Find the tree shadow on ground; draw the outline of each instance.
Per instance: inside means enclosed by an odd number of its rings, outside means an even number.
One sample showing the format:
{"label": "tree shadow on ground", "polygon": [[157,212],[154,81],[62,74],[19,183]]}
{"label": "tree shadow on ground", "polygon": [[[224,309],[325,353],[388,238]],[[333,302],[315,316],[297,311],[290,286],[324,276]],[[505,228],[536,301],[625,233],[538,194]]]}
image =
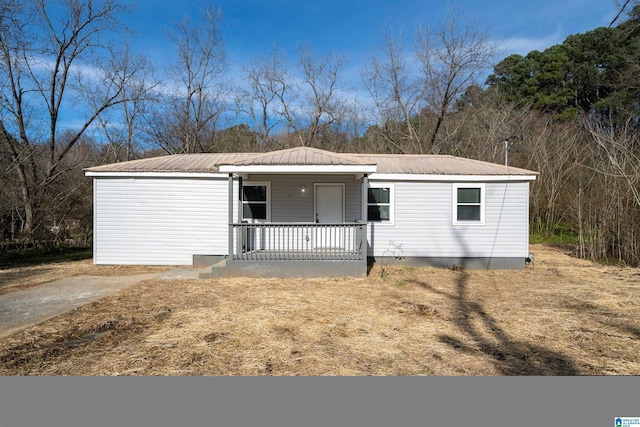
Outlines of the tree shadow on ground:
{"label": "tree shadow on ground", "polygon": [[54,263],[90,259],[93,255],[91,247],[63,247],[59,248],[32,248],[11,250],[0,252],[0,269],[36,266]]}
{"label": "tree shadow on ground", "polygon": [[622,333],[630,335],[630,339],[640,339],[640,328],[629,324],[625,320],[624,315],[601,305],[596,304],[592,301],[586,301],[573,297],[568,298],[559,299],[558,303],[562,308],[572,310],[579,314],[587,313],[597,322],[607,327],[618,330]]}
{"label": "tree shadow on ground", "polygon": [[[39,269],[4,272],[0,272],[0,295],[15,289],[18,288],[23,289],[29,287],[19,284],[36,276],[43,276],[48,274],[55,269],[49,268],[41,268]],[[42,283],[38,282],[35,284],[38,285]]]}
{"label": "tree shadow on ground", "polygon": [[[439,340],[460,352],[472,355],[485,355],[490,357],[494,365],[501,375],[580,375],[581,373],[575,366],[574,362],[567,356],[543,347],[511,338],[507,332],[499,326],[495,319],[488,315],[480,303],[469,300],[467,293],[469,273],[460,270],[456,283],[456,293],[452,294],[438,290],[426,283],[418,281],[411,281],[416,285],[435,293],[442,295],[454,301],[456,307],[454,321],[460,330],[475,343],[475,346],[469,346],[453,336],[443,334],[438,336]],[[482,326],[476,326],[475,319],[479,319]]]}

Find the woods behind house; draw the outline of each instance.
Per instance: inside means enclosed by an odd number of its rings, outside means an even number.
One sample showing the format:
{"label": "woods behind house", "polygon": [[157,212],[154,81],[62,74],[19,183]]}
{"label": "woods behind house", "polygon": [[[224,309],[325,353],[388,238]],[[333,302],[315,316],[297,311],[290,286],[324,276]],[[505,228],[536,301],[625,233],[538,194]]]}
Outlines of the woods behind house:
{"label": "woods behind house", "polygon": [[0,212],[3,248],[43,244],[89,245],[91,241],[91,181],[82,175],[83,167],[172,153],[265,151],[302,145],[344,152],[448,154],[502,163],[507,140],[509,165],[541,172],[531,189],[531,232],[543,239],[571,244],[581,257],[640,265],[640,4],[631,1],[612,25],[569,36],[564,42],[544,50],[502,57],[499,45],[489,35],[486,27],[454,9],[438,26],[417,28],[411,35],[390,27],[382,31],[381,44],[373,49],[369,60],[356,79],[347,69],[349,57],[335,52],[317,52],[311,45],[300,45],[295,53],[276,48],[246,63],[241,74],[230,76],[223,35],[223,11],[207,4],[198,16],[180,18],[166,34],[174,53],[172,60],[160,65],[135,52],[129,44],[135,37],[121,22],[129,7],[114,0],[101,1],[73,0],[24,2],[9,0],[0,4]]}

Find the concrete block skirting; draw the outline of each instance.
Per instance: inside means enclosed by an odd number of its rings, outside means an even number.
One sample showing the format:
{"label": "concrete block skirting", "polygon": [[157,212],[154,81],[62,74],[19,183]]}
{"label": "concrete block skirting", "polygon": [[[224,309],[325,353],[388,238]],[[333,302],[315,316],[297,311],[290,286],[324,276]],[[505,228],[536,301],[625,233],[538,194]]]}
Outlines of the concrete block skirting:
{"label": "concrete block skirting", "polygon": [[[200,278],[233,277],[279,277],[284,278],[303,277],[307,278],[320,277],[365,277],[367,273],[367,264],[360,261],[324,261],[320,260],[310,261],[231,261],[226,258],[210,268],[210,272],[200,274]],[[400,259],[389,257],[368,257],[368,266],[377,264],[396,265],[406,265],[420,267],[450,268],[455,265],[467,269],[501,269],[508,270],[523,269],[525,265],[525,259],[520,257],[482,258],[438,257],[407,257]]]}
{"label": "concrete block skirting", "polygon": [[[365,262],[361,261],[308,261],[234,261],[226,260],[226,263],[221,263],[213,267],[210,277],[273,277],[288,278],[303,277],[307,278],[320,277],[365,277],[367,273],[367,266]],[[203,274],[201,277],[206,278]]]}
{"label": "concrete block skirting", "polygon": [[507,270],[520,269],[524,269],[525,265],[525,257],[465,257],[405,257],[400,259],[396,259],[392,257],[369,257],[369,264],[406,265],[419,267],[423,266],[428,267],[451,268],[454,265],[468,269],[503,269]]}

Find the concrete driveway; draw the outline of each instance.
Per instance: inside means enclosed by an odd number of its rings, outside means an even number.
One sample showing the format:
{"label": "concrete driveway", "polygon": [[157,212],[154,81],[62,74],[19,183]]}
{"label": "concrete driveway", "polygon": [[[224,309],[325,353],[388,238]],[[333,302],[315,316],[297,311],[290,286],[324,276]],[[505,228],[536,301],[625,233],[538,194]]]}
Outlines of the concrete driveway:
{"label": "concrete driveway", "polygon": [[39,323],[111,294],[141,281],[154,278],[161,280],[190,279],[198,279],[200,273],[209,269],[176,269],[161,273],[154,273],[126,276],[78,276],[66,278],[30,288],[7,293],[0,296],[0,338],[11,334],[19,330]]}

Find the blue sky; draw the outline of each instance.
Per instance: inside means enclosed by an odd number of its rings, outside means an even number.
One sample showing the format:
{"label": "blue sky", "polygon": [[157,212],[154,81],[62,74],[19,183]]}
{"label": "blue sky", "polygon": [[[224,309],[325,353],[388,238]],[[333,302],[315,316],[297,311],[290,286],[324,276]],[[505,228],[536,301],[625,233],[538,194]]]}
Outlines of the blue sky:
{"label": "blue sky", "polygon": [[[326,0],[322,1],[286,0],[222,0],[213,3],[221,8],[223,16],[223,32],[229,67],[227,78],[236,84],[241,83],[242,68],[250,64],[252,57],[269,54],[274,46],[286,51],[291,61],[295,58],[297,44],[310,44],[317,54],[341,53],[347,60],[340,78],[350,97],[361,101],[366,95],[361,83],[360,72],[382,42],[383,28],[401,28],[410,48],[418,24],[438,26],[447,14],[448,2],[441,0]],[[542,50],[565,39],[569,35],[608,25],[617,12],[615,0],[543,0],[523,2],[491,0],[477,1],[459,0],[452,5],[471,19],[477,20],[487,27],[495,40],[502,40],[503,53],[498,60],[511,53],[525,54],[534,49]],[[133,11],[124,17],[124,21],[134,32],[129,41],[134,51],[147,55],[161,75],[163,67],[174,61],[174,48],[165,36],[167,30],[186,15],[196,16],[203,2],[186,0],[132,0],[134,5]],[[81,122],[71,108],[63,112],[62,128],[76,128]]]}
{"label": "blue sky", "polygon": [[[406,35],[411,36],[419,24],[438,25],[447,13],[447,2],[440,0],[405,0],[395,1],[373,0],[334,0],[314,1],[292,0],[224,0],[215,3],[222,9],[224,24],[224,36],[231,69],[236,69],[249,62],[252,56],[267,54],[274,45],[293,54],[298,43],[310,43],[318,53],[329,51],[345,54],[351,68],[360,67],[381,43],[382,28],[389,25],[402,27]],[[457,9],[487,25],[496,39],[504,41],[502,46],[506,53],[526,53],[533,49],[541,50],[564,40],[568,35],[583,32],[608,24],[616,14],[615,0],[543,0],[522,2],[491,0],[477,1],[461,0],[454,3]],[[127,19],[128,25],[138,33],[131,41],[134,46],[150,55],[154,62],[168,59],[167,44],[163,31],[186,14],[195,14],[202,2],[173,0],[138,0],[134,11]]]}

